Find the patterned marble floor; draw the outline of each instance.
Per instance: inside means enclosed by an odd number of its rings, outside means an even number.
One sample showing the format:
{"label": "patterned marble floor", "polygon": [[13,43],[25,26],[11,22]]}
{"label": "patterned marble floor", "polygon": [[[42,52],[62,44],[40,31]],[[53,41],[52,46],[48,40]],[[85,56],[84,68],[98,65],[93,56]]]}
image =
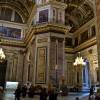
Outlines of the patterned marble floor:
{"label": "patterned marble floor", "polygon": [[[88,100],[88,94],[84,93],[86,94],[80,93],[75,93],[77,94],[73,93],[71,93],[67,96],[58,96],[58,100],[75,100],[76,97],[79,97],[80,99],[81,100]],[[15,100],[14,94],[15,93],[11,91],[7,91],[4,93],[3,100]],[[35,96],[33,99],[27,98],[21,98],[21,100],[39,100],[39,96]]]}

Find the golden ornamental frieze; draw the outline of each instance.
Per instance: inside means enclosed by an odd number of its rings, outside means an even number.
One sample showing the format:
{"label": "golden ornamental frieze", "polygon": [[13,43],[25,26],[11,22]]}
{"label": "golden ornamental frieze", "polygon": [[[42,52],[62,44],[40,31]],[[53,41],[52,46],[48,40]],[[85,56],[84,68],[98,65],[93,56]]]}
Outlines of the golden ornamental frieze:
{"label": "golden ornamental frieze", "polygon": [[74,52],[76,52],[84,49],[96,44],[97,43],[96,38],[95,36],[94,38],[90,39],[87,41],[81,44],[74,48]]}
{"label": "golden ornamental frieze", "polygon": [[87,41],[81,44],[74,48],[70,48],[66,47],[65,50],[66,53],[74,53],[89,47],[91,47],[91,46],[96,44],[97,43],[96,38],[95,36],[94,38],[90,39]]}
{"label": "golden ornamental frieze", "polygon": [[25,47],[25,45],[23,41],[18,41],[20,40],[16,41],[18,40],[8,39],[1,39],[1,41],[0,45],[4,45],[15,46],[21,47]]}
{"label": "golden ornamental frieze", "polygon": [[41,24],[32,26],[27,32],[27,34],[24,41],[26,45],[27,45],[34,35],[43,33],[52,32],[50,31],[55,32],[59,34],[64,34],[68,33],[69,29],[68,30],[68,26],[58,24],[54,24],[46,23],[45,24]]}
{"label": "golden ornamental frieze", "polygon": [[47,31],[57,31],[59,33],[63,33],[64,34],[68,32],[68,30],[67,26],[63,25],[53,24],[43,24],[45,25],[41,24],[43,25],[37,25],[33,27],[33,31],[34,29],[35,33],[39,33]]}

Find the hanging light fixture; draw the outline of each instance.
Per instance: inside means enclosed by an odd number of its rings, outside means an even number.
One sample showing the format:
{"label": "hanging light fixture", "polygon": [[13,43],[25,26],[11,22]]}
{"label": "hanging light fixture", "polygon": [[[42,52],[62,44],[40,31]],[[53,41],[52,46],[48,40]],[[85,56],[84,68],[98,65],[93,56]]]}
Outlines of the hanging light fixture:
{"label": "hanging light fixture", "polygon": [[[6,57],[2,48],[0,47],[0,62],[3,62],[4,61]],[[0,46],[2,44],[1,38],[0,40]]]}
{"label": "hanging light fixture", "polygon": [[2,48],[0,48],[0,62],[3,62],[5,60],[5,56],[6,57]]}
{"label": "hanging light fixture", "polygon": [[78,56],[77,58],[76,56],[75,62],[72,64],[75,66],[85,66],[86,64],[83,58],[81,56],[79,51]]}

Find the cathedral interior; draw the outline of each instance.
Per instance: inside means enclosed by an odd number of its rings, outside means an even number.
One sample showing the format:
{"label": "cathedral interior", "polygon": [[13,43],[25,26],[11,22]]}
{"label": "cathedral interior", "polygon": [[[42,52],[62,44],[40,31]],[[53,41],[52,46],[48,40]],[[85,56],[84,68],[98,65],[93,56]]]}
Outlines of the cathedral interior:
{"label": "cathedral interior", "polygon": [[[0,54],[0,85],[8,81],[11,82],[30,82],[35,85],[49,86],[49,84],[56,85],[60,85],[64,84],[69,87],[73,87],[78,84],[82,88],[89,87],[94,84],[98,84],[100,81],[100,67],[99,69],[100,63],[100,32],[99,34],[100,26],[100,20],[99,16],[100,6],[100,0],[0,0],[0,47],[3,51],[5,55],[5,59],[2,60],[1,53]],[[76,66],[73,64],[75,60],[78,56],[82,56],[82,60],[85,64],[84,65],[80,64]]]}

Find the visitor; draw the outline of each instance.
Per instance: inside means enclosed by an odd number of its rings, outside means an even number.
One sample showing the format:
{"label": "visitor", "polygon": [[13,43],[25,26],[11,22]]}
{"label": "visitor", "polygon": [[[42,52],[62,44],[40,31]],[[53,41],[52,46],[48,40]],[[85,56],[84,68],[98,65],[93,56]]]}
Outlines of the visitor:
{"label": "visitor", "polygon": [[79,96],[78,98],[77,96],[75,100],[79,100]]}
{"label": "visitor", "polygon": [[94,93],[94,86],[91,86],[90,90],[89,99],[90,100],[95,100]]}
{"label": "visitor", "polygon": [[94,86],[91,86],[90,91],[90,96],[94,94]]}
{"label": "visitor", "polygon": [[40,100],[47,100],[47,96],[48,96],[46,89],[47,88],[41,88],[40,96]]}
{"label": "visitor", "polygon": [[3,100],[3,88],[4,87],[0,86],[0,100]]}
{"label": "visitor", "polygon": [[18,85],[17,90],[16,88],[14,95],[15,93],[15,100],[20,100],[21,91],[21,87],[19,86]]}
{"label": "visitor", "polygon": [[23,85],[22,88],[22,97],[26,97],[27,88],[26,85]]}
{"label": "visitor", "polygon": [[34,86],[32,84],[29,89],[28,97],[31,98],[35,97],[34,96]]}
{"label": "visitor", "polygon": [[28,82],[26,85],[27,90],[26,93],[29,94],[29,90],[31,85],[32,84]]}
{"label": "visitor", "polygon": [[57,94],[58,96],[57,90],[56,92],[54,88],[53,88],[48,92],[49,96],[49,100],[57,100]]}

